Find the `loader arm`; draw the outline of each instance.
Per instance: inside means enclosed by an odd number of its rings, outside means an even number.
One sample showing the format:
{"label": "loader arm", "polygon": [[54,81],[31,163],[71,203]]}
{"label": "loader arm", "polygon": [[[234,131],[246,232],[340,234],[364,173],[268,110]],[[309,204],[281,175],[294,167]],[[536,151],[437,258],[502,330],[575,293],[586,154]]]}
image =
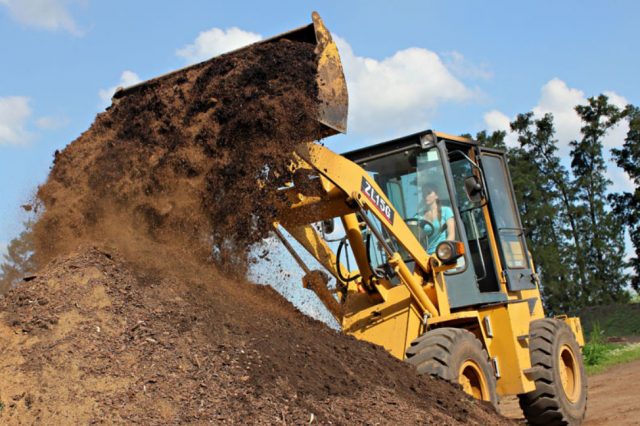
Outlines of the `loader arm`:
{"label": "loader arm", "polygon": [[[439,300],[438,295],[446,299],[444,280],[438,280],[436,275],[446,269],[435,257],[428,254],[373,178],[361,167],[344,157],[316,143],[303,143],[298,146],[296,152],[303,164],[302,169],[310,169],[320,177],[314,181],[312,174],[305,173],[307,180],[288,189],[289,202],[279,206],[279,222],[313,256],[340,281],[339,260],[311,225],[322,220],[340,218],[350,243],[361,276],[356,283],[375,290],[384,299],[392,286],[387,279],[376,276],[371,270],[358,218],[364,220],[367,227],[386,251],[388,264],[407,289],[421,316],[435,317],[441,315],[443,309],[448,312],[447,300]],[[401,245],[415,262],[415,271],[411,271],[393,244],[386,240],[390,237]],[[385,232],[381,232],[368,214],[372,215]],[[436,291],[425,291],[430,287],[435,287]]]}

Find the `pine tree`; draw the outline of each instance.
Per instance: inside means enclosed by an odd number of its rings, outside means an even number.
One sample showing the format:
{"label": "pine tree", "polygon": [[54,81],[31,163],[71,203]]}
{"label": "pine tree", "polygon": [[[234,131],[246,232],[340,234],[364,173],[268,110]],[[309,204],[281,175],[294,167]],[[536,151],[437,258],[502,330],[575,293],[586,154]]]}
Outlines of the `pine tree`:
{"label": "pine tree", "polygon": [[588,105],[579,105],[575,109],[582,120],[581,139],[571,142],[571,167],[574,178],[573,185],[576,191],[577,208],[580,213],[577,217],[577,227],[583,241],[581,248],[583,259],[587,259],[586,268],[588,282],[582,283],[581,303],[585,305],[603,304],[628,300],[628,294],[625,289],[627,277],[624,272],[624,234],[623,225],[618,215],[607,209],[606,194],[611,183],[605,176],[606,166],[602,153],[603,147],[602,140],[610,129],[617,125],[624,115],[616,106],[609,104],[607,96],[601,95],[596,98],[588,98]]}
{"label": "pine tree", "polygon": [[[505,142],[506,134],[508,134],[504,131],[495,131],[490,134],[483,130],[477,133],[475,140],[480,143],[480,145],[490,148],[494,148],[498,149],[507,150],[507,147]],[[472,137],[469,134],[468,137]]]}
{"label": "pine tree", "polygon": [[[574,313],[583,306],[626,301],[629,296],[625,286],[628,278],[625,274],[623,224],[628,225],[637,256],[630,262],[636,272],[632,284],[636,290],[640,287],[640,181],[640,110],[630,106],[623,112],[609,103],[606,95],[589,99],[586,105],[577,106],[576,111],[582,120],[581,139],[571,142],[571,170],[567,170],[559,157],[552,114],[536,119],[532,112],[521,114],[511,123],[511,129],[518,137],[518,147],[505,147],[505,132],[479,132],[476,139],[484,146],[506,149],[512,178],[523,224],[527,231],[528,243],[541,278],[543,298],[547,310],[553,313]],[[606,166],[602,153],[604,136],[625,117],[629,116],[630,130],[623,149],[611,151],[618,163],[637,184],[634,194],[615,194],[609,197],[613,201],[615,211],[607,203],[607,193],[611,182],[605,178]]]}
{"label": "pine tree", "polygon": [[628,118],[629,128],[625,141],[621,149],[612,149],[612,155],[617,165],[625,171],[636,187],[633,193],[625,192],[610,195],[610,200],[614,207],[614,211],[627,226],[635,252],[635,257],[631,258],[628,264],[633,270],[634,274],[631,279],[631,285],[636,292],[640,292],[640,108],[630,105],[625,110],[624,114]]}

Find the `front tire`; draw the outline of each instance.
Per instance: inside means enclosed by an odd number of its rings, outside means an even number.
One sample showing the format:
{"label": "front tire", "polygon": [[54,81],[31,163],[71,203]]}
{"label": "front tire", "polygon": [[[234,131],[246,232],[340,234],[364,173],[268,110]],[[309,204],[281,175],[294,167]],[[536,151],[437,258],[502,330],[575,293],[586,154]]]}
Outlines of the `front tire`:
{"label": "front tire", "polygon": [[466,393],[477,399],[488,401],[496,407],[497,403],[496,382],[495,375],[487,353],[482,344],[472,333],[464,329],[448,328],[441,328],[427,332],[412,342],[406,353],[406,361],[415,366],[420,374],[430,374],[460,385]]}
{"label": "front tire", "polygon": [[530,353],[536,390],[526,394],[519,395],[520,406],[529,423],[533,425],[577,425],[581,424],[586,412],[587,394],[587,382],[581,352],[574,335],[570,328],[564,322],[554,319],[540,319],[532,322],[530,326]]}

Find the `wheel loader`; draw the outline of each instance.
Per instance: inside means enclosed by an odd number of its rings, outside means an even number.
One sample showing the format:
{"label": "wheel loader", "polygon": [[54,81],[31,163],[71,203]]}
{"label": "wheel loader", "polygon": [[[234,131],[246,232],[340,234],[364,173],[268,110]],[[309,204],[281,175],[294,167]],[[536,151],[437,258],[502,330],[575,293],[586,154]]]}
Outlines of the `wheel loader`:
{"label": "wheel loader", "polygon": [[[302,285],[315,293],[347,334],[381,346],[397,358],[415,366],[418,374],[437,376],[460,386],[467,394],[495,405],[500,397],[517,394],[526,419],[532,424],[579,424],[585,415],[587,385],[581,353],[584,340],[579,319],[562,316],[546,319],[540,295],[541,283],[529,251],[504,152],[479,145],[470,139],[428,130],[339,155],[314,140],[301,140],[292,156],[289,183],[280,188],[273,231],[305,273]],[[337,48],[318,14],[313,12],[311,24],[261,42],[266,43],[285,38],[314,44],[317,57],[317,116],[308,118],[322,124],[324,137],[346,132],[348,94]],[[313,270],[297,249],[305,249],[321,266]]]}
{"label": "wheel loader", "polygon": [[[529,252],[504,152],[481,146],[473,140],[428,130],[340,155],[315,142],[301,143],[295,153],[290,186],[281,189],[284,201],[278,208],[278,220],[274,225],[275,232],[306,274],[302,285],[316,294],[347,334],[382,346],[394,356],[415,366],[418,373],[434,375],[460,385],[466,393],[496,405],[500,396],[517,395],[526,418],[533,424],[578,424],[586,412],[586,380],[581,353],[584,340],[579,318],[546,318],[540,296],[540,280]],[[346,131],[346,91],[342,73],[335,70],[331,80],[322,82],[336,94],[332,114],[320,113],[317,119],[338,132]],[[340,65],[335,46],[317,14],[313,17],[321,52],[331,52],[333,66]],[[288,239],[292,238],[323,266],[320,270],[312,270]],[[452,216],[446,222],[429,213],[428,198],[436,193],[440,210]]]}

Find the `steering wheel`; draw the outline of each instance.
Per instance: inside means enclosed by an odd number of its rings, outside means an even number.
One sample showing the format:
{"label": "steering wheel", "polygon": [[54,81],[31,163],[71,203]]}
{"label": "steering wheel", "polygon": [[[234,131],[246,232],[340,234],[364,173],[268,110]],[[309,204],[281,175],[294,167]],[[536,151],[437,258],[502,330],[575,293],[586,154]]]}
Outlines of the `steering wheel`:
{"label": "steering wheel", "polygon": [[434,236],[435,230],[435,226],[429,221],[424,219],[416,218],[410,218],[405,220],[405,222],[409,227],[418,239],[422,245],[426,245],[428,241],[429,237]]}

